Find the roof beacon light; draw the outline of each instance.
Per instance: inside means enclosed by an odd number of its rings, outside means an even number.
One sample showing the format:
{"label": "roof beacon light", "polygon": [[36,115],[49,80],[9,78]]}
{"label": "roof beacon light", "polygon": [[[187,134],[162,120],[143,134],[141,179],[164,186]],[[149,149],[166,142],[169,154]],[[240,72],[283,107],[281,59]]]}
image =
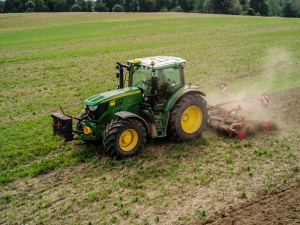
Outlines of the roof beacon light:
{"label": "roof beacon light", "polygon": [[138,64],[142,62],[140,59],[134,59],[133,62],[133,64]]}
{"label": "roof beacon light", "polygon": [[153,61],[151,61],[151,65],[154,66],[155,64],[155,62]]}

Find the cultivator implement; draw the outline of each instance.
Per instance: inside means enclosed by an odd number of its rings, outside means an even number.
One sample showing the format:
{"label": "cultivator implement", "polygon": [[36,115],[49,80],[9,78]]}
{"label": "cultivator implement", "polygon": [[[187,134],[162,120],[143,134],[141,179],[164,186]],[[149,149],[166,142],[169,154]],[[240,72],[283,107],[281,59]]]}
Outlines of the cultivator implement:
{"label": "cultivator implement", "polygon": [[225,105],[239,101],[246,101],[262,105],[262,106],[267,107],[269,106],[269,96],[265,92],[261,94],[261,101],[256,101],[249,99],[244,98],[233,95],[227,93],[228,87],[223,81],[221,84],[221,94],[237,98],[236,99],[223,103],[218,104],[210,107],[209,109],[210,113],[210,119],[209,124],[210,128],[215,129],[220,131],[224,131],[228,133],[230,137],[235,135],[239,138],[243,138],[247,136],[254,136],[258,132],[266,132],[270,131],[272,127],[272,122],[265,120],[253,120],[246,118],[240,105],[236,108],[232,109],[228,111],[220,106]]}

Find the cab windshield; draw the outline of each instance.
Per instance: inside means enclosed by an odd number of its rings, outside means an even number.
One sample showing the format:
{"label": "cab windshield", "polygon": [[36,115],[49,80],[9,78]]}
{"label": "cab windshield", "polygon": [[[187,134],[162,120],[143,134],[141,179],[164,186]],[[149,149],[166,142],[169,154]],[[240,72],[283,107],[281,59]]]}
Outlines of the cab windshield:
{"label": "cab windshield", "polygon": [[144,90],[145,94],[147,94],[149,95],[151,91],[151,86],[152,82],[151,80],[152,74],[151,69],[140,67],[142,66],[137,66],[133,68],[133,74],[131,77],[131,86],[129,83],[129,86],[134,87],[138,87]]}
{"label": "cab windshield", "polygon": [[[164,69],[156,69],[155,74],[158,78],[158,86],[157,93],[159,101],[157,103],[163,105],[171,95],[184,85],[183,66],[178,66],[180,67],[176,67]],[[152,69],[140,66],[135,66],[132,71],[132,75],[130,76],[129,85],[131,87],[138,87],[142,89],[146,95],[151,95],[152,77]]]}

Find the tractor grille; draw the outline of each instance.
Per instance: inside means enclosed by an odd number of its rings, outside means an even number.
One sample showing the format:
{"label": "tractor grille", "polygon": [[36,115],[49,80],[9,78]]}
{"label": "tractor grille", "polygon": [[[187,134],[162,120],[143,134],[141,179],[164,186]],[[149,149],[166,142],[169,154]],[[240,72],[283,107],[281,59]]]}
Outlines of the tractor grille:
{"label": "tractor grille", "polygon": [[105,103],[98,105],[97,109],[95,111],[91,111],[87,108],[88,117],[91,119],[96,120],[98,120],[102,114],[108,110],[108,108],[109,102],[108,102],[106,103]]}
{"label": "tractor grille", "polygon": [[122,105],[123,101],[123,98],[120,98],[116,100],[115,108],[116,107],[117,107],[121,105]]}

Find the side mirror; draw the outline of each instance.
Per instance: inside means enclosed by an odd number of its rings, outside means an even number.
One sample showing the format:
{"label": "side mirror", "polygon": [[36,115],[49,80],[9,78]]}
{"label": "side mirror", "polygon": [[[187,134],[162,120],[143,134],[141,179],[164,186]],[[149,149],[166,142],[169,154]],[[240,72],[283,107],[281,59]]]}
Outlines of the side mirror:
{"label": "side mirror", "polygon": [[158,84],[158,77],[155,75],[156,76],[152,76],[152,84],[151,93],[152,95],[156,95],[157,94]]}
{"label": "side mirror", "polygon": [[116,78],[119,78],[120,74],[120,68],[118,64],[116,67]]}

